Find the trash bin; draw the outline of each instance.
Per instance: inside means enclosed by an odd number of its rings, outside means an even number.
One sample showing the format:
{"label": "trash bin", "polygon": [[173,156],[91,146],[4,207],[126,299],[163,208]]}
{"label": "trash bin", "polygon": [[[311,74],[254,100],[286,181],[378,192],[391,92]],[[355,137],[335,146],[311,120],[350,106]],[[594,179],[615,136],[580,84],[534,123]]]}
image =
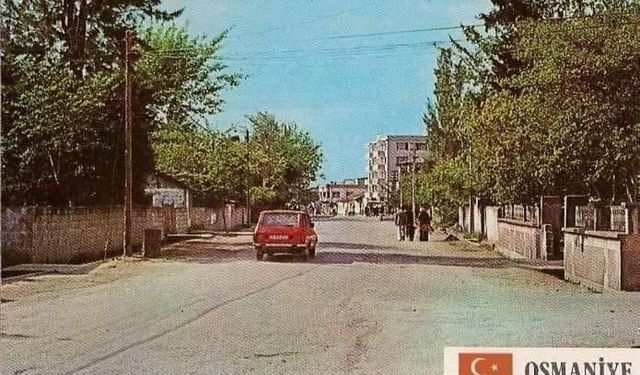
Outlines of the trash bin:
{"label": "trash bin", "polygon": [[161,230],[157,229],[144,229],[143,248],[143,256],[147,258],[155,258],[160,256],[161,242]]}

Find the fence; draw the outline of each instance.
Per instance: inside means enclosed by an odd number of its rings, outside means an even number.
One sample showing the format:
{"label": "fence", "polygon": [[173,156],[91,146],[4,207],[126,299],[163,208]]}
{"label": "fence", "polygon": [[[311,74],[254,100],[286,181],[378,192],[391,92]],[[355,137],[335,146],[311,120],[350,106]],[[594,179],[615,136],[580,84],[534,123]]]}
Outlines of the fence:
{"label": "fence", "polygon": [[574,215],[574,220],[567,223],[566,227],[573,227],[582,228],[586,230],[607,231],[625,233],[629,231],[630,221],[628,207],[626,204],[616,205],[600,205],[591,203],[573,206],[569,206],[568,209],[573,211]]}
{"label": "fence", "polygon": [[[67,208],[24,207],[2,209],[2,234],[1,238],[2,266],[23,263],[79,263],[100,258],[122,252],[123,220],[123,207],[83,207]],[[132,214],[132,242],[134,247],[141,247],[144,229],[161,229],[163,239],[169,233],[183,233],[189,230],[200,217],[205,215],[209,217],[208,226],[203,225],[202,229],[220,230],[239,226],[243,224],[245,210],[228,205],[225,209],[193,208],[191,213],[185,208],[161,207],[135,207]],[[217,220],[210,220],[213,215]]]}
{"label": "fence", "polygon": [[539,225],[540,210],[538,205],[505,204],[500,206],[499,215],[499,219],[506,219],[518,221],[532,224]]}

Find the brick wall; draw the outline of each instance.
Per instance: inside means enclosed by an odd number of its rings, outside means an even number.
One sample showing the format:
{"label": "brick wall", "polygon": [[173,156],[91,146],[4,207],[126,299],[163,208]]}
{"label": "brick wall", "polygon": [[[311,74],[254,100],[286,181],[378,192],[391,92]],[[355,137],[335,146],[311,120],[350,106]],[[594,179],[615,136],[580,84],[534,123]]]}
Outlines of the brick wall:
{"label": "brick wall", "polygon": [[636,233],[624,237],[622,242],[621,257],[621,273],[622,271],[621,280],[621,288],[624,290],[640,291],[640,233]]}
{"label": "brick wall", "polygon": [[496,244],[497,249],[507,256],[511,256],[516,257],[520,256],[532,259],[539,259],[541,254],[540,247],[540,228],[536,225],[508,219],[498,219],[498,240]]}
{"label": "brick wall", "polygon": [[[24,263],[78,263],[98,259],[107,256],[121,253],[123,237],[123,207],[97,207],[55,208],[27,207],[25,208],[7,208],[2,210],[2,223],[1,246],[2,266]],[[189,230],[187,210],[183,208],[177,209],[170,207],[150,207],[146,208],[134,208],[132,215],[132,240],[134,248],[141,246],[145,229],[161,229],[163,239],[170,233],[183,233]],[[241,225],[244,218],[244,209],[231,207],[226,211],[230,229]],[[221,223],[216,223],[211,229],[225,229]],[[194,211],[211,209],[193,208]]]}
{"label": "brick wall", "polygon": [[623,238],[627,236],[618,233],[597,231],[586,231],[576,228],[566,228],[564,232],[564,256],[565,279],[580,284],[597,291],[602,291],[606,289],[622,290],[622,259],[621,254]]}

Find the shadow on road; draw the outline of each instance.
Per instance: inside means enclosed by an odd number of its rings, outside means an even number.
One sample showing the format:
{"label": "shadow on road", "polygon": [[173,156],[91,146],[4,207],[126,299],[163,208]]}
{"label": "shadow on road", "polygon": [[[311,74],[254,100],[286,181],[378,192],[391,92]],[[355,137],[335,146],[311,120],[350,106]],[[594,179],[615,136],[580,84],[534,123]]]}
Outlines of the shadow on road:
{"label": "shadow on road", "polygon": [[403,254],[385,253],[363,253],[339,252],[332,251],[328,252],[319,252],[311,263],[322,264],[351,264],[357,262],[363,263],[384,264],[423,265],[457,266],[466,267],[491,268],[505,268],[510,266],[510,262],[506,259],[501,258],[473,257],[424,256]]}
{"label": "shadow on road", "polygon": [[399,249],[396,247],[379,245],[365,244],[354,243],[334,242],[323,242],[317,246],[324,248],[333,249],[344,249],[361,250],[384,251],[391,251]]}
{"label": "shadow on road", "polygon": [[[363,263],[380,264],[427,265],[456,266],[486,268],[505,268],[511,265],[509,260],[502,258],[480,257],[440,256],[416,255],[382,252],[397,249],[392,247],[378,246],[362,244],[334,243],[325,243],[323,247],[335,249],[362,250],[358,252],[340,251],[333,250],[327,251],[319,249],[315,258],[308,262],[320,265]],[[232,244],[212,241],[207,243],[182,243],[173,245],[163,251],[163,257],[171,260],[187,262],[204,263],[220,263],[255,260],[255,255],[250,242],[238,242]],[[269,258],[269,261],[281,263],[295,263],[302,262],[301,258],[294,256],[280,255]]]}

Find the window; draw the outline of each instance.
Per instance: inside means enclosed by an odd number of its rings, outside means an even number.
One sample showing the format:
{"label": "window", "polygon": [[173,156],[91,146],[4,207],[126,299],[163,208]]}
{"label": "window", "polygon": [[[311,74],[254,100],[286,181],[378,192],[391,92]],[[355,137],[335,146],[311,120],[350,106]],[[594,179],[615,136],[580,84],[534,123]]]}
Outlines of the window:
{"label": "window", "polygon": [[406,156],[400,156],[396,158],[396,164],[399,165],[408,161],[408,157]]}
{"label": "window", "polygon": [[397,145],[397,150],[408,150],[408,143],[406,142],[398,142]]}
{"label": "window", "polygon": [[337,192],[332,192],[332,198],[340,198],[340,193],[339,191]]}
{"label": "window", "polygon": [[277,213],[268,213],[263,216],[262,225],[265,226],[282,226],[293,227],[298,226],[299,220],[299,214]]}
{"label": "window", "polygon": [[391,176],[391,180],[396,181],[398,178],[398,172],[396,171],[392,171],[390,175]]}
{"label": "window", "polygon": [[416,150],[426,150],[426,143],[417,143],[416,146]]}

